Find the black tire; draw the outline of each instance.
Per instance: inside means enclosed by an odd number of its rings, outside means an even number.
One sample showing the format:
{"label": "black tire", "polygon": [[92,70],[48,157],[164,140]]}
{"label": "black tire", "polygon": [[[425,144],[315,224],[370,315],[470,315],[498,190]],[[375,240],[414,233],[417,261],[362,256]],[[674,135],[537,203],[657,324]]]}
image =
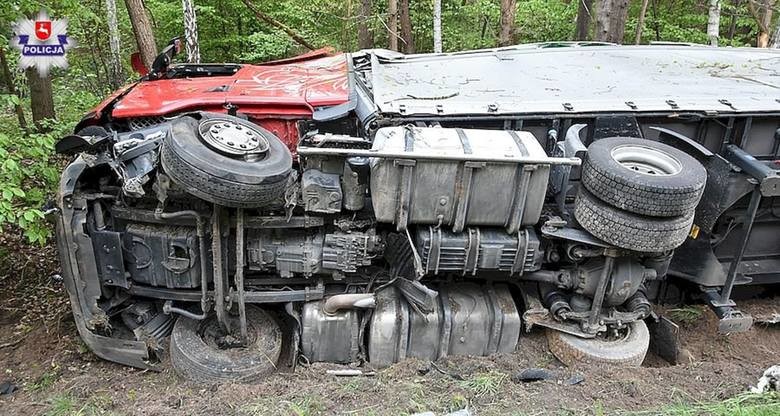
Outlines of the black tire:
{"label": "black tire", "polygon": [[607,340],[599,338],[589,339],[581,338],[552,329],[546,329],[548,345],[551,351],[560,361],[568,366],[572,366],[582,363],[594,363],[617,367],[639,367],[643,362],[649,347],[649,331],[644,321],[637,321],[629,324],[627,332],[622,338],[614,340]]}
{"label": "black tire", "polygon": [[[613,137],[599,140],[590,145],[583,164],[581,176],[582,184],[599,199],[625,211],[649,216],[670,217],[685,215],[694,210],[702,196],[707,178],[707,171],[695,158],[676,148],[650,140],[620,137]],[[632,160],[637,152],[628,153],[624,150],[638,151],[640,158],[651,158],[650,162]],[[654,163],[661,166],[656,169],[649,168]],[[615,153],[616,149],[624,149],[623,154]],[[655,173],[641,173],[648,170]],[[652,161],[655,157],[661,161]],[[665,168],[670,170],[664,173]]]}
{"label": "black tire", "polygon": [[78,131],[77,135],[82,136],[86,136],[105,137],[109,136],[108,130],[101,126],[93,125],[85,127]]}
{"label": "black tire", "polygon": [[292,170],[292,157],[286,145],[270,132],[242,119],[223,115],[203,117],[220,117],[258,130],[269,143],[269,147],[264,157],[258,160],[249,160],[239,157],[232,157],[213,150],[201,140],[198,130],[199,121],[192,117],[181,117],[172,123],[171,132],[162,145],[161,154],[162,167],[166,174],[189,193],[210,202],[229,207],[261,208],[272,204],[283,196]]}
{"label": "black tire", "polygon": [[170,351],[171,362],[175,371],[184,378],[197,383],[210,384],[228,382],[252,382],[268,375],[275,370],[281,353],[282,341],[282,333],[278,323],[272,316],[259,307],[248,305],[246,309],[249,340],[248,346],[225,349],[220,349],[208,334],[213,332],[218,325],[213,315],[202,322],[184,317],[178,317],[171,334]]}
{"label": "black tire", "polygon": [[639,252],[646,252],[655,253],[675,249],[683,243],[689,234],[693,221],[693,212],[681,216],[664,218],[644,216],[620,210],[598,199],[581,185],[576,199],[574,214],[576,219],[582,227],[596,237],[609,244],[622,248]]}

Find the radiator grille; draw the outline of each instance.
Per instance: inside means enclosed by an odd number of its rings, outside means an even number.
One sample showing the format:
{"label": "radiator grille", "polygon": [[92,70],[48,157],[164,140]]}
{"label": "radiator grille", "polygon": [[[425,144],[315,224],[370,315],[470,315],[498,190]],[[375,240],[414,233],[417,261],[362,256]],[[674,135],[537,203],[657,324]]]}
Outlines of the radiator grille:
{"label": "radiator grille", "polygon": [[138,130],[150,127],[164,122],[165,121],[163,117],[156,116],[152,117],[136,117],[128,119],[128,125],[131,130]]}

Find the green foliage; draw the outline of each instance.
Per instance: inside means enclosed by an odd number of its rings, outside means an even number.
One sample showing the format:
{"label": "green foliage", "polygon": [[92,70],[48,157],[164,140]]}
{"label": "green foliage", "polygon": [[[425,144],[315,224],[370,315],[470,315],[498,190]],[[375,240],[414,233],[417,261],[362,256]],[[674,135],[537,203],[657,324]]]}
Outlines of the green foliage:
{"label": "green foliage", "polygon": [[59,376],[59,367],[54,367],[49,371],[40,376],[37,380],[31,383],[27,386],[30,391],[34,392],[46,390],[53,386],[57,380]]}
{"label": "green foliage", "polygon": [[112,401],[108,396],[100,394],[94,395],[84,400],[79,400],[68,394],[55,395],[49,400],[50,404],[48,409],[44,415],[49,416],[105,416],[115,414],[110,409],[113,405]]}
{"label": "green foliage", "polygon": [[505,374],[494,371],[486,373],[478,374],[468,379],[461,382],[461,387],[471,391],[476,396],[480,396],[496,394],[507,377]]}
{"label": "green foliage", "polygon": [[248,40],[250,46],[247,51],[240,55],[240,61],[256,62],[271,59],[283,58],[293,46],[292,41],[284,37],[268,33],[260,32],[249,35]]}
{"label": "green foliage", "polygon": [[[51,233],[43,221],[43,213],[38,208],[44,204],[45,194],[41,186],[36,186],[35,182],[45,182],[49,179],[56,178],[57,170],[48,164],[48,155],[53,145],[53,138],[47,134],[37,134],[26,137],[12,132],[0,132],[0,167],[0,227],[12,224],[19,226],[31,242],[44,243]],[[44,187],[48,187],[48,183],[43,183]]]}
{"label": "green foliage", "polygon": [[780,414],[780,396],[776,391],[760,394],[744,393],[732,398],[727,399],[720,402],[702,403],[683,403],[672,405],[660,410],[638,412],[628,413],[634,415],[653,415],[676,416],[732,416],[736,415],[743,416],[774,416]]}
{"label": "green foliage", "polygon": [[575,21],[577,13],[578,1],[570,2],[538,0],[519,1],[516,18],[518,22],[516,36],[523,43],[567,40],[571,38],[575,31]]}
{"label": "green foliage", "polygon": [[675,321],[685,325],[689,325],[694,323],[698,321],[701,317],[703,312],[700,307],[694,306],[689,306],[680,308],[670,309],[667,312],[670,318]]}
{"label": "green foliage", "polygon": [[[78,88],[79,78],[61,77],[55,85],[55,107],[58,112],[59,120],[47,120],[41,127],[41,132],[25,132],[19,128],[13,108],[19,98],[6,98],[0,99],[0,160],[0,232],[11,225],[20,228],[29,241],[33,243],[44,244],[52,234],[50,225],[45,220],[41,207],[53,197],[62,166],[53,153],[53,146],[58,139],[71,132],[83,113],[97,102],[97,97],[91,93]],[[22,100],[22,104],[29,105],[26,100]],[[28,123],[31,115],[27,113]]]}

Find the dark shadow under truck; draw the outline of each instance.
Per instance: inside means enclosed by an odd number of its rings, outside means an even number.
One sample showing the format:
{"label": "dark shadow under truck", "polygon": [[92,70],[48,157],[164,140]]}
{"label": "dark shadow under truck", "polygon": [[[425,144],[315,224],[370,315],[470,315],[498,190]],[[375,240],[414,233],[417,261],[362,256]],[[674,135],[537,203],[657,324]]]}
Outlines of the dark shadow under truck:
{"label": "dark shadow under truck", "polygon": [[379,49],[335,56],[320,50],[299,58],[260,65],[168,65],[175,46],[168,47],[149,75],[109,97],[56,146],[58,151],[76,156],[63,173],[58,196],[57,234],[65,280],[78,330],[87,345],[102,358],[141,368],[156,368],[166,347],[176,372],[200,382],[257,379],[277,369],[291,369],[298,360],[346,363],[364,361],[381,368],[411,356],[432,361],[452,354],[485,355],[514,350],[523,331],[537,325],[546,328],[551,351],[565,364],[583,360],[632,367],[643,363],[650,337],[645,321],[655,322],[651,304],[672,297],[705,299],[720,319],[721,332],[745,331],[753,322],[730,299],[736,285],[770,288],[780,282],[780,222],[777,214],[780,102],[777,81],[780,53],[768,50],[665,46],[628,47],[573,43],[526,45],[495,50],[433,55],[403,55]]}

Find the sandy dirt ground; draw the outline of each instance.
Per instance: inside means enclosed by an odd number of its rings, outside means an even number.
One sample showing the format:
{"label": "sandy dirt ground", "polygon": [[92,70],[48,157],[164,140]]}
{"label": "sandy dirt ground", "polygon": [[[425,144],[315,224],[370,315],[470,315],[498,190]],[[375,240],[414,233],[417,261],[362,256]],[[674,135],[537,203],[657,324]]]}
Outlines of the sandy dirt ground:
{"label": "sandy dirt ground", "polygon": [[[606,369],[595,366],[565,367],[548,352],[544,331],[534,330],[523,336],[515,353],[481,358],[454,357],[435,363],[409,360],[378,372],[372,377],[337,378],[324,372],[342,366],[323,364],[301,366],[293,373],[274,375],[257,384],[203,386],[181,380],[167,364],[162,372],[143,371],[103,361],[89,352],[78,337],[62,285],[57,278],[57,264],[52,248],[28,248],[0,238],[0,270],[5,271],[0,277],[0,383],[10,382],[19,390],[0,396],[0,415],[278,415],[400,415],[433,410],[437,415],[467,407],[474,415],[609,414],[644,412],[649,415],[672,404],[724,400],[746,391],[769,365],[780,364],[780,328],[776,325],[757,325],[745,334],[716,335],[717,319],[703,306],[676,308],[671,313],[681,325],[681,338],[685,353],[684,363],[673,366],[650,353],[641,369]],[[529,383],[515,382],[512,377],[529,366],[543,368],[554,373],[555,379]],[[780,298],[751,301],[752,307],[771,313],[780,313]],[[574,375],[585,380],[572,386],[569,382]]]}

